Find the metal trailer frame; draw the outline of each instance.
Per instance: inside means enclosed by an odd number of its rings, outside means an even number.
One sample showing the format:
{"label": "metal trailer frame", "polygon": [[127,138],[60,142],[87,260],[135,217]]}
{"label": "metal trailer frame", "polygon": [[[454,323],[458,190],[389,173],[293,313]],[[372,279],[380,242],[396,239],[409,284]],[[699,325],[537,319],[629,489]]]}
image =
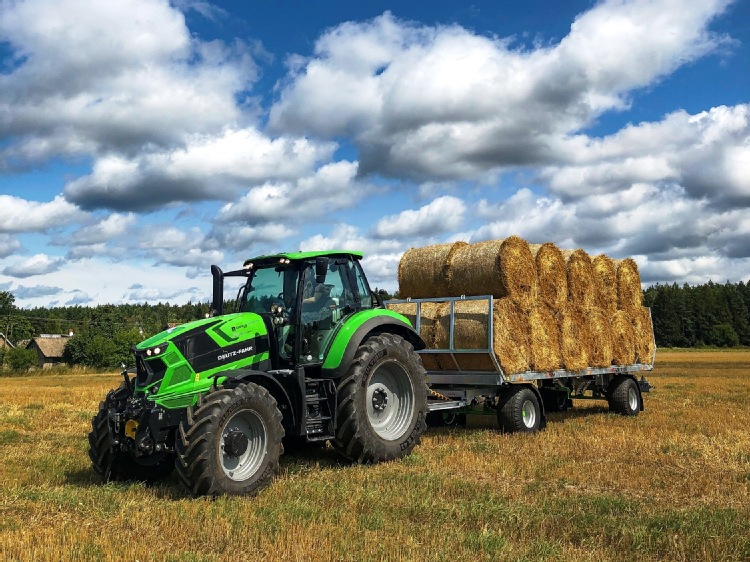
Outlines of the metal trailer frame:
{"label": "metal trailer frame", "polygon": [[[535,371],[513,374],[504,373],[495,353],[493,339],[494,319],[493,310],[495,298],[491,295],[450,297],[396,299],[385,301],[384,305],[395,304],[416,304],[415,330],[421,334],[421,307],[423,303],[449,303],[449,347],[442,349],[424,349],[417,352],[424,355],[436,354],[449,355],[455,366],[452,370],[427,370],[427,382],[432,395],[429,405],[429,411],[443,411],[469,408],[479,402],[479,398],[496,397],[505,388],[512,384],[573,379],[574,392],[570,398],[581,399],[606,399],[600,389],[606,387],[616,375],[633,375],[653,370],[656,353],[655,347],[650,362],[597,368],[589,367],[580,371],[570,371],[562,369],[547,372]],[[487,312],[487,348],[457,349],[454,344],[456,303],[464,301],[486,301],[488,305]],[[488,355],[495,371],[468,371],[460,368],[456,355],[481,354]],[[638,386],[640,392],[649,392],[652,387],[642,374]]]}

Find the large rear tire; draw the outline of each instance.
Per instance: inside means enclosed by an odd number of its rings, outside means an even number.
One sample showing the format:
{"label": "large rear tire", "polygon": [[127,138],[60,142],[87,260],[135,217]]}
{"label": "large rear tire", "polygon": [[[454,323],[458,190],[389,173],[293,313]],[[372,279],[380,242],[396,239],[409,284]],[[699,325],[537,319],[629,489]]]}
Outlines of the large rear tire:
{"label": "large rear tire", "polygon": [[427,401],[428,393],[425,370],[419,357],[409,343],[399,336],[391,334],[380,334],[367,339],[358,349],[350,367],[337,388],[337,424],[336,437],[332,442],[335,450],[346,458],[359,463],[374,463],[401,458],[409,454],[420,441],[420,437],[426,428],[425,420],[428,410]]}
{"label": "large rear tire", "polygon": [[174,469],[174,455],[167,453],[156,453],[152,455],[138,457],[129,452],[114,452],[112,445],[112,439],[109,423],[109,408],[118,401],[129,398],[130,393],[124,383],[116,390],[110,391],[105,400],[100,402],[97,414],[92,419],[92,429],[88,436],[89,444],[89,455],[93,468],[105,481],[132,480],[152,483],[168,477]]}
{"label": "large rear tire", "polygon": [[641,410],[641,396],[637,384],[631,377],[620,375],[613,380],[610,384],[609,397],[608,401],[610,411],[617,413],[624,416],[636,416]]}
{"label": "large rear tire", "polygon": [[498,423],[502,431],[508,433],[522,432],[529,433],[538,431],[542,425],[542,412],[537,396],[532,389],[524,385],[510,385],[501,395],[497,410]]}
{"label": "large rear tire", "polygon": [[188,409],[186,421],[181,422],[176,441],[177,458],[175,464],[179,477],[193,495],[252,495],[268,485],[277,471],[279,458],[283,451],[282,442],[284,431],[281,423],[282,417],[275,400],[266,389],[253,383],[247,383],[231,388],[220,387],[215,391],[202,397],[196,406]]}

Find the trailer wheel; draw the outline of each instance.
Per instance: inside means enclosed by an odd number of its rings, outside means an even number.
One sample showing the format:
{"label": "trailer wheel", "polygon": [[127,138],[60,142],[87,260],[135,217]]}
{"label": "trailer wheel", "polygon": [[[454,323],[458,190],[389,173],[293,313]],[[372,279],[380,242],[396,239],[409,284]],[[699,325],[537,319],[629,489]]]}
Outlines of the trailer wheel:
{"label": "trailer wheel", "polygon": [[502,431],[507,433],[522,432],[530,433],[538,431],[542,424],[542,413],[538,399],[534,391],[524,385],[511,385],[501,395],[497,410],[497,417],[499,426]]}
{"label": "trailer wheel", "polygon": [[124,383],[116,390],[110,392],[105,400],[100,402],[97,413],[92,419],[92,428],[88,436],[89,446],[89,456],[94,470],[102,477],[105,482],[123,480],[131,480],[152,483],[164,479],[172,473],[174,466],[174,455],[164,452],[139,457],[129,452],[114,452],[112,445],[112,438],[109,425],[109,408],[114,405],[117,397],[129,396],[128,389]]}
{"label": "trailer wheel", "polygon": [[396,335],[385,333],[371,337],[359,346],[351,365],[337,387],[337,422],[336,437],[331,443],[337,452],[350,460],[361,463],[372,463],[401,458],[409,454],[420,441],[420,437],[426,427],[425,418],[428,411],[426,375],[420,359],[409,342]]}
{"label": "trailer wheel", "polygon": [[609,397],[608,401],[610,411],[626,416],[635,416],[641,411],[641,396],[637,384],[631,377],[620,375],[613,380],[610,384]]}
{"label": "trailer wheel", "polygon": [[281,423],[282,417],[275,400],[266,389],[253,383],[247,383],[231,388],[221,387],[202,398],[195,407],[188,409],[187,420],[181,423],[176,441],[177,459],[175,463],[178,474],[185,485],[194,495],[253,495],[269,484],[278,468],[278,461],[283,449],[281,443],[284,433]]}
{"label": "trailer wheel", "polygon": [[426,417],[426,422],[428,427],[445,427],[449,428],[460,427],[465,427],[467,422],[466,414],[456,412],[452,410],[446,411],[437,411],[429,412]]}

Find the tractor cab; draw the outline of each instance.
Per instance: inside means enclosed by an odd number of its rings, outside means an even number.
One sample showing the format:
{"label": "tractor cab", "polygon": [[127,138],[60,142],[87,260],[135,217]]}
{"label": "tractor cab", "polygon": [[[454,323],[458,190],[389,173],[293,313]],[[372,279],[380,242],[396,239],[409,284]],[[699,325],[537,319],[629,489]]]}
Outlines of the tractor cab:
{"label": "tractor cab", "polygon": [[373,308],[373,297],[359,262],[362,254],[351,252],[312,252],[308,253],[269,255],[247,260],[241,270],[225,273],[215,266],[211,267],[214,278],[214,314],[221,314],[223,305],[223,278],[238,276],[245,278],[238,291],[234,310],[241,313],[255,313],[265,319],[271,341],[271,361],[275,368],[288,368],[300,365],[311,368],[323,364],[334,335],[347,318],[357,311]]}

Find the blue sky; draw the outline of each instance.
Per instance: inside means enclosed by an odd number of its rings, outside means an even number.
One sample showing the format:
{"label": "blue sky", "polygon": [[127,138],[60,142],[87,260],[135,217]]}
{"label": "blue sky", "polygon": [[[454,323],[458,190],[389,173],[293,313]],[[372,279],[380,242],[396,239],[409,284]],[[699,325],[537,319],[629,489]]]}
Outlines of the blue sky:
{"label": "blue sky", "polygon": [[750,3],[721,0],[664,0],[484,2],[225,2],[138,0],[31,0],[1,4],[0,28],[0,290],[11,290],[20,306],[207,300],[210,294],[209,264],[232,269],[249,256],[270,252],[348,247],[366,252],[364,265],[373,285],[395,290],[398,259],[409,247],[456,240],[479,241],[517,234],[531,241],[637,259],[644,283],[750,281]]}

